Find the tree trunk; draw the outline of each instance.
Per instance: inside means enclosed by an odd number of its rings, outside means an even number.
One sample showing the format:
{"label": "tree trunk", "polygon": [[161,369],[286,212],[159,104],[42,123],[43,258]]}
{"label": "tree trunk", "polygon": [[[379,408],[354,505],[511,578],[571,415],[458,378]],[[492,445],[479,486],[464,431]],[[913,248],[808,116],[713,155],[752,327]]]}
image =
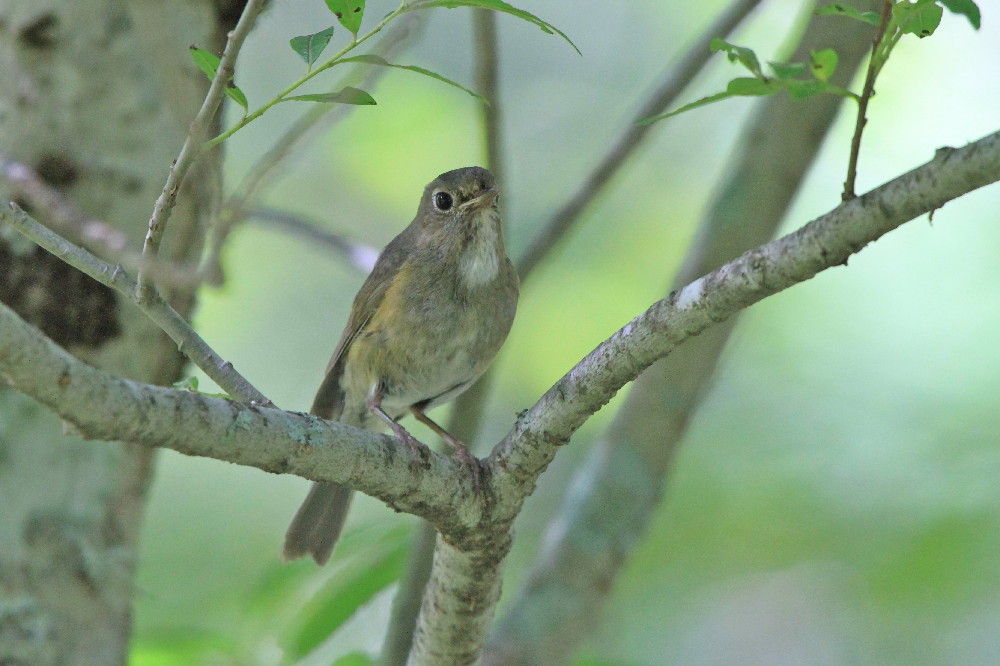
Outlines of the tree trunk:
{"label": "tree trunk", "polygon": [[[34,170],[46,191],[64,194],[80,220],[100,220],[123,232],[132,251],[140,249],[150,211],[208,83],[194,68],[185,50],[190,43],[218,50],[229,13],[213,1],[11,0],[0,5],[0,68],[6,85],[0,87],[0,147],[8,168],[0,176],[0,189],[45,223],[57,224],[56,216],[15,181],[19,164]],[[0,664],[123,664],[127,658],[139,528],[153,461],[150,449],[126,445],[84,443],[67,433],[56,417],[19,393],[0,391]],[[0,228],[0,299],[83,360],[120,375],[160,384],[174,380],[184,365],[175,345],[138,311],[120,301],[115,294],[22,239],[9,228]],[[179,262],[197,256],[211,185],[218,182],[212,166],[202,164],[203,174],[182,192],[163,257]],[[193,293],[176,291],[168,295],[179,311],[190,312]],[[82,223],[75,230],[59,229],[77,240],[87,237]]]}

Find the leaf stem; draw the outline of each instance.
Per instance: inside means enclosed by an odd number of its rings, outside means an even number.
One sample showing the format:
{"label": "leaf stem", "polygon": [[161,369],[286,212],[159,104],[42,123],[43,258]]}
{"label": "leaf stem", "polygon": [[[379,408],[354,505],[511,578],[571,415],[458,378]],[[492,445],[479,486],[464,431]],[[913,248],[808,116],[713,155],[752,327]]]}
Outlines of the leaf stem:
{"label": "leaf stem", "polygon": [[880,23],[873,40],[872,54],[861,94],[857,97],[858,109],[854,134],[852,138],[847,174],[842,195],[842,201],[848,201],[855,198],[855,187],[862,134],[867,121],[866,115],[868,103],[874,93],[874,84],[892,49],[899,40],[899,30],[887,31],[891,16],[892,0],[884,0]]}
{"label": "leaf stem", "polygon": [[252,112],[246,115],[238,122],[229,129],[204,143],[202,148],[206,150],[224,141],[277,104],[286,101],[286,97],[317,75],[326,70],[340,63],[341,59],[357,47],[380,32],[389,22],[406,11],[407,0],[403,0],[398,8],[384,17],[381,22],[365,35],[358,39],[356,34],[350,43],[318,67],[310,70],[273,98]]}

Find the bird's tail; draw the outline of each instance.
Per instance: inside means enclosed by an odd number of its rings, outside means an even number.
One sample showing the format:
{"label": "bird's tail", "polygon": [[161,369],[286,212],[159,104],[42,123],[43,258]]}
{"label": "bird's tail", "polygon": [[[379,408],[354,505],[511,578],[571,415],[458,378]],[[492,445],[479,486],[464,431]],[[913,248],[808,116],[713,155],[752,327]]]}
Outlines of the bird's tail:
{"label": "bird's tail", "polygon": [[286,560],[294,560],[309,554],[320,566],[327,562],[342,531],[354,491],[344,486],[325,483],[314,483],[311,489],[292,521],[286,533],[283,555]]}

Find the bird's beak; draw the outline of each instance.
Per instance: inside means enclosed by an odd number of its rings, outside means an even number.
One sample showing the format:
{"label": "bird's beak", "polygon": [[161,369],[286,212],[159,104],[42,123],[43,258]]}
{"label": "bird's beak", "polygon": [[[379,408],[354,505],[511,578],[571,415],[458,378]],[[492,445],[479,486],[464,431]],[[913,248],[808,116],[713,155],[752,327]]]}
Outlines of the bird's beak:
{"label": "bird's beak", "polygon": [[500,191],[496,188],[492,188],[485,191],[475,198],[468,201],[460,206],[464,209],[474,210],[483,209],[495,205]]}

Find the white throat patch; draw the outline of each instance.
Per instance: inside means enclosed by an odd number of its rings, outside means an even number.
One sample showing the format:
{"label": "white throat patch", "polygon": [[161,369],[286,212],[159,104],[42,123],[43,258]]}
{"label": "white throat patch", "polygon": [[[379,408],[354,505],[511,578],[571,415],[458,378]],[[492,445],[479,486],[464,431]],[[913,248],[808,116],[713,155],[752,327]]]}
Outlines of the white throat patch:
{"label": "white throat patch", "polygon": [[466,281],[468,287],[477,287],[495,278],[499,271],[501,259],[498,252],[498,236],[499,216],[495,208],[489,207],[480,211],[478,219],[474,222],[479,228],[472,242],[465,249],[459,264],[459,271]]}

